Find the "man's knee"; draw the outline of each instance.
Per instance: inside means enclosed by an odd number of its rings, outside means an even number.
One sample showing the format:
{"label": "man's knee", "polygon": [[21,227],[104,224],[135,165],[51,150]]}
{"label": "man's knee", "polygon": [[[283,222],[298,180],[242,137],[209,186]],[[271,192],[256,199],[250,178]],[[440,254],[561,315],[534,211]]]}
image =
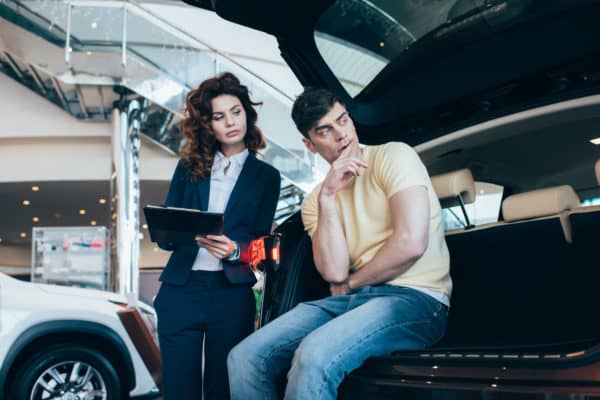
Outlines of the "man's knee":
{"label": "man's knee", "polygon": [[328,355],[322,343],[320,346],[308,338],[302,342],[294,354],[292,364],[296,369],[303,370],[325,370],[331,361],[331,354]]}
{"label": "man's knee", "polygon": [[251,359],[253,356],[251,347],[246,344],[244,340],[234,347],[229,353],[227,357],[227,365],[228,369],[238,369],[242,364],[251,362]]}

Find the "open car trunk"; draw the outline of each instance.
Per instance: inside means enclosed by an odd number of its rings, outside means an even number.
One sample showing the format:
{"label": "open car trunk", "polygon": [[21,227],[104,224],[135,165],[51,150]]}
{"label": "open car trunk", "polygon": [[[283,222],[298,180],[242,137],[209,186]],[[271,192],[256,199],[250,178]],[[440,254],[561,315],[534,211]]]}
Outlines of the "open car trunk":
{"label": "open car trunk", "polygon": [[[600,208],[582,213],[571,213],[574,243],[565,242],[559,218],[545,218],[453,233],[446,237],[451,257],[451,274],[454,284],[446,336],[433,347],[416,351],[406,351],[368,360],[363,367],[353,373],[340,390],[350,396],[367,395],[369,382],[380,389],[401,383],[405,387],[459,387],[475,389],[485,388],[501,379],[502,387],[507,389],[540,391],[542,386],[558,391],[600,393],[600,323],[596,317],[597,299],[595,287],[600,280],[600,269],[590,256],[597,245],[595,232],[600,224]],[[329,295],[327,283],[320,277],[313,262],[310,238],[304,233],[299,213],[277,228],[282,235],[281,250],[283,257],[277,270],[269,269],[266,278],[261,323],[265,324],[302,301],[314,300]]]}

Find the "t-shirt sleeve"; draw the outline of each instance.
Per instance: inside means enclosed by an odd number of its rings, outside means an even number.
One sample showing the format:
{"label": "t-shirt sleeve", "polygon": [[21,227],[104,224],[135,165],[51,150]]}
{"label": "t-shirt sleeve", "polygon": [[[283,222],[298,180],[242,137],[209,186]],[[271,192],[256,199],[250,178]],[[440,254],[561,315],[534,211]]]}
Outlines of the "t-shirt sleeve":
{"label": "t-shirt sleeve", "polygon": [[398,192],[413,186],[420,186],[429,187],[429,177],[426,169],[419,156],[414,149],[406,144],[398,142],[391,142],[383,146],[382,152],[378,155],[377,164],[379,182],[385,193],[388,198]]}
{"label": "t-shirt sleeve", "polygon": [[301,210],[301,215],[305,230],[311,238],[316,230],[318,225],[318,194],[320,190],[320,186],[303,199]]}

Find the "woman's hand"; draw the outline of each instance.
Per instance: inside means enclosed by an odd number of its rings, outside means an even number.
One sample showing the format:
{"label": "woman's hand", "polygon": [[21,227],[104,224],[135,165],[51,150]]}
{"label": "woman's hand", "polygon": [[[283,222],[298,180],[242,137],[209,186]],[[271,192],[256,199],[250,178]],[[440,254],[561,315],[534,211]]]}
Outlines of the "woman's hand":
{"label": "woman's hand", "polygon": [[232,254],[236,247],[236,243],[224,235],[207,235],[206,237],[200,236],[196,236],[196,240],[199,246],[204,248],[211,254],[218,259],[222,259],[226,258]]}

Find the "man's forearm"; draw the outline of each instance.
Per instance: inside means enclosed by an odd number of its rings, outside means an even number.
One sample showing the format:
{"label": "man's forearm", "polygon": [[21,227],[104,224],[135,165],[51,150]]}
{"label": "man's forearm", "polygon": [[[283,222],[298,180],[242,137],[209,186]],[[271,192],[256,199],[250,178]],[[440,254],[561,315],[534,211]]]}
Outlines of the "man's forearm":
{"label": "man's forearm", "polygon": [[405,273],[422,255],[425,249],[426,245],[415,244],[415,242],[405,238],[392,238],[388,239],[375,255],[372,260],[349,277],[349,285],[350,289],[370,285],[382,284],[391,280]]}
{"label": "man's forearm", "polygon": [[316,267],[324,279],[329,282],[341,282],[347,279],[349,270],[349,255],[344,233],[341,226],[337,212],[334,196],[319,196],[319,216],[317,229],[313,237],[313,252]]}

